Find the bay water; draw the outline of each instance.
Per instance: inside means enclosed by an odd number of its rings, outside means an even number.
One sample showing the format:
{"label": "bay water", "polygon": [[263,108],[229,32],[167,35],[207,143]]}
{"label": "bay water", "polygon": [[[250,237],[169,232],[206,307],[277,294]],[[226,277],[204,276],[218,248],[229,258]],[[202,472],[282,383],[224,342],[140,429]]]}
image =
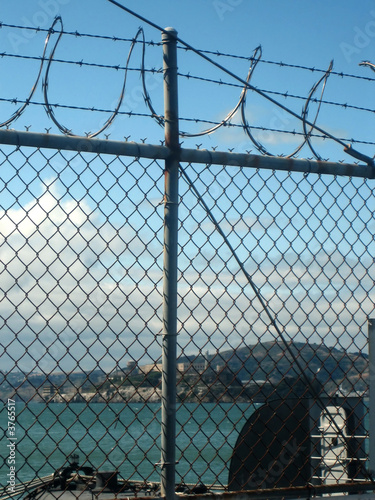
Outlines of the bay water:
{"label": "bay water", "polygon": [[[17,483],[48,475],[68,464],[68,456],[78,454],[80,465],[91,466],[96,470],[118,470],[121,478],[135,480],[160,481],[160,444],[161,412],[160,403],[145,404],[65,403],[25,403],[15,402],[14,435],[10,436],[8,407],[5,403],[0,410],[1,435],[0,440],[0,486],[6,486],[10,472],[14,469]],[[256,406],[250,404],[212,403],[200,404],[190,403],[178,406],[176,424],[177,429],[176,460],[177,482],[194,483],[202,482],[207,485],[227,483],[230,458],[239,433]]]}

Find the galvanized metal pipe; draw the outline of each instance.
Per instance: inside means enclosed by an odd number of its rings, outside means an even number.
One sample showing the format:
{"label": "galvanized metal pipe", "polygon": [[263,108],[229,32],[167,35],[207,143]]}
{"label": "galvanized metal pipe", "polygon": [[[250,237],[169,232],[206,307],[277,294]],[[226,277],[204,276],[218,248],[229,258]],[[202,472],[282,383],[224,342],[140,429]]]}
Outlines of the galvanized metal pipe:
{"label": "galvanized metal pipe", "polygon": [[[180,150],[179,158],[181,162],[214,165],[221,165],[267,169],[316,174],[323,174],[375,179],[375,168],[364,164],[345,163],[276,157],[220,151],[213,151],[202,149],[194,149],[184,148]],[[85,152],[97,154],[106,154],[164,160],[170,157],[172,151],[166,146],[155,145],[132,142],[97,139],[90,139],[86,137],[68,136],[0,129],[0,144],[6,144],[19,146]]]}
{"label": "galvanized metal pipe", "polygon": [[178,111],[177,72],[177,51],[176,40],[177,32],[172,28],[168,28],[162,32],[163,52],[164,90],[165,140],[165,144],[170,153],[165,161],[164,226],[164,269],[163,302],[163,332],[162,355],[162,402],[161,447],[161,495],[168,500],[175,499],[176,433],[176,393],[177,365],[176,361],[177,351],[177,264],[178,244],[177,240],[178,228],[178,185],[179,163],[179,134]]}
{"label": "galvanized metal pipe", "polygon": [[375,318],[368,318],[368,332],[369,354],[369,463],[370,467],[369,468],[372,475],[375,476]]}
{"label": "galvanized metal pipe", "polygon": [[292,498],[298,498],[301,500],[322,499],[322,495],[334,495],[335,500],[346,500],[350,493],[350,500],[359,500],[368,499],[373,496],[374,486],[372,482],[359,481],[357,482],[328,484],[300,486],[265,488],[253,490],[231,491],[220,492],[214,491],[210,491],[206,493],[193,495],[191,494],[183,494],[178,496],[179,500],[262,500]]}

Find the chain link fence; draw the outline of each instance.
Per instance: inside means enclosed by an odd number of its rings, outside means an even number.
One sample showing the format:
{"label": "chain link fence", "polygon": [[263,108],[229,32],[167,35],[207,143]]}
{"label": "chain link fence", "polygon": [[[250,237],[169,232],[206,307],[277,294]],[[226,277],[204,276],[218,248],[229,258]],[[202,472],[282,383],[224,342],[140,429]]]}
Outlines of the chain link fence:
{"label": "chain link fence", "polygon": [[[37,78],[26,100],[4,98],[8,106],[22,105],[3,125],[7,127],[32,109],[43,109],[62,135],[34,133],[0,129],[0,371],[1,427],[0,456],[1,500],[46,484],[60,491],[74,489],[77,482],[93,496],[113,480],[111,492],[158,493],[170,500],[177,490],[180,494],[265,489],[288,496],[300,488],[320,493],[368,491],[371,472],[369,468],[369,387],[373,376],[369,348],[375,269],[373,164],[371,139],[344,140],[315,125],[321,104],[370,113],[374,110],[348,104],[313,97],[331,74],[342,79],[344,75],[327,69],[307,96],[282,94],[251,86],[250,79],[257,64],[266,64],[257,48],[251,59],[247,80],[236,77],[237,85],[214,78],[217,70],[230,77],[237,76],[214,60],[206,77],[187,71],[179,74],[174,60],[178,40],[173,29],[162,30],[163,69],[145,68],[144,51],[149,44],[140,29],[135,38],[121,41],[130,44],[122,89],[114,111],[97,132],[79,138],[57,120],[54,111],[102,113],[108,109],[50,103],[48,77],[52,62],[82,68],[82,62],[44,56],[51,36],[65,33],[59,16],[48,32]],[[184,82],[228,87],[240,101],[219,123],[198,118],[194,90],[183,100],[193,114],[183,119],[177,114],[177,77]],[[174,238],[166,239],[167,205],[177,205],[167,188],[172,166],[178,164],[177,337],[173,331],[173,299],[165,293],[165,284],[176,269],[164,265]],[[146,138],[138,142],[96,139],[116,119],[153,120],[164,128],[164,138],[157,147]],[[179,140],[209,135],[220,128],[225,141],[224,129],[246,132],[244,154],[211,150],[179,148]],[[273,106],[274,95],[305,102],[302,115],[281,104],[267,125],[247,122],[245,97],[250,90]],[[322,161],[326,137],[363,164],[352,165]],[[150,74],[165,92],[164,115],[154,109],[146,82]],[[279,135],[298,144],[287,158],[271,157],[263,144],[283,143]],[[134,87],[130,111],[121,110],[127,76],[133,71],[140,78]],[[179,121],[208,126],[203,133],[178,133]],[[142,46],[141,70],[129,67],[129,59],[137,42]],[[183,43],[182,57],[198,56],[210,61],[208,55]],[[43,102],[30,101],[42,78]],[[169,462],[164,444],[171,436],[175,441]],[[308,149],[318,161],[295,159]],[[167,336],[172,337],[177,353],[165,348]],[[290,118],[298,119],[303,131],[294,130]],[[242,115],[241,123],[230,122],[238,111]],[[143,99],[147,110],[133,110]],[[309,105],[319,109],[308,119]],[[261,155],[250,154],[249,141]],[[115,124],[116,135],[128,133]],[[289,65],[287,70],[313,71]],[[105,65],[118,74],[119,65]],[[312,139],[323,149],[315,152]],[[123,479],[118,487],[115,472]],[[360,78],[362,86],[372,79]]]}
{"label": "chain link fence", "polygon": [[[235,489],[295,485],[319,476],[334,484],[365,476],[367,412],[365,401],[369,384],[367,318],[373,309],[374,249],[373,192],[367,180],[210,165],[184,164],[181,169],[179,219],[177,405],[177,483]],[[78,454],[80,466],[97,470],[116,470],[127,480],[145,482],[158,481],[160,454],[160,405],[162,376],[161,357],[163,253],[163,168],[162,161],[1,145],[1,201],[1,400],[15,406],[17,447],[17,480],[24,481],[56,472]],[[9,448],[2,446],[3,480],[8,470]],[[2,407],[2,428],[7,429],[7,406]],[[336,415],[334,422],[323,411]],[[322,409],[316,401],[328,401]],[[346,446],[350,434],[352,450]]]}

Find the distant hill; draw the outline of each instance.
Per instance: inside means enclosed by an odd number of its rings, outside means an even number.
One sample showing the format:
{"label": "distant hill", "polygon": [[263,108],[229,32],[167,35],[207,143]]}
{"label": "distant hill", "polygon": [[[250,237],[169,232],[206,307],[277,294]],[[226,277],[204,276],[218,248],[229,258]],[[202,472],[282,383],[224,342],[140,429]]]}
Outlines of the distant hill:
{"label": "distant hill", "polygon": [[[345,393],[364,393],[368,388],[368,356],[361,353],[351,353],[345,350],[322,345],[299,342],[291,342],[286,345],[282,342],[273,341],[244,346],[219,352],[214,355],[209,354],[179,358],[178,361],[189,362],[193,368],[180,376],[177,387],[177,396],[183,401],[247,401],[251,400],[261,402],[267,398],[304,397],[314,394],[336,394],[339,390]],[[194,370],[194,364],[198,367],[206,366],[205,371]]]}
{"label": "distant hill", "polygon": [[361,392],[368,389],[368,355],[357,352],[351,353],[342,349],[322,345],[297,342],[290,342],[287,347],[283,342],[266,342],[225,351],[212,357],[210,361],[214,364],[227,364],[240,380],[267,381],[275,385],[286,377],[297,378],[301,376],[300,367],[309,379],[315,379],[325,386],[329,386],[330,389],[340,386],[347,391],[355,390]]}
{"label": "distant hill", "polygon": [[[346,392],[356,391],[363,394],[369,387],[368,356],[359,352],[353,353],[340,349],[321,345],[298,342],[291,342],[287,346],[280,342],[272,341],[243,346],[212,354],[179,357],[178,362],[195,363],[200,366],[200,371],[192,369],[178,375],[177,394],[179,399],[185,401],[247,401],[251,399],[261,400],[276,395],[280,397],[305,395],[309,388],[305,377],[313,384],[315,392],[323,390],[329,394],[335,393],[339,388]],[[9,397],[16,397],[25,401],[32,400],[43,400],[43,389],[45,385],[52,385],[61,393],[85,392],[91,394],[99,392],[98,396],[116,401],[123,401],[130,388],[134,398],[140,397],[143,390],[153,388],[156,398],[160,388],[161,378],[160,372],[151,372],[146,375],[141,373],[125,375],[126,370],[122,371],[123,377],[116,377],[97,369],[90,372],[74,372],[65,374],[61,372],[47,374],[37,373],[25,374],[21,372],[0,373],[0,399],[4,401]],[[202,373],[202,367],[207,366]]]}

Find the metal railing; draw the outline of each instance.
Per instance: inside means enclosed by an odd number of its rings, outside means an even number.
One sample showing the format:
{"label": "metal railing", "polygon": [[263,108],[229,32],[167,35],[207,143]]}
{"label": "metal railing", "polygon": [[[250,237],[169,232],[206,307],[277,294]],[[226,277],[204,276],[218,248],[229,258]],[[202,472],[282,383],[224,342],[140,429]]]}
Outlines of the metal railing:
{"label": "metal railing", "polygon": [[72,463],[86,475],[95,470],[118,470],[123,478],[139,486],[161,480],[161,494],[172,499],[177,485],[181,491],[200,492],[201,485],[231,490],[340,485],[369,479],[367,443],[369,370],[367,323],[373,308],[374,255],[372,165],[357,165],[181,148],[178,135],[176,33],[167,29],[163,34],[165,105],[165,145],[155,145],[4,130],[0,131],[1,246],[2,400],[6,403],[0,415],[5,432],[2,447],[4,493],[12,493],[13,475],[19,481],[33,481]]}

